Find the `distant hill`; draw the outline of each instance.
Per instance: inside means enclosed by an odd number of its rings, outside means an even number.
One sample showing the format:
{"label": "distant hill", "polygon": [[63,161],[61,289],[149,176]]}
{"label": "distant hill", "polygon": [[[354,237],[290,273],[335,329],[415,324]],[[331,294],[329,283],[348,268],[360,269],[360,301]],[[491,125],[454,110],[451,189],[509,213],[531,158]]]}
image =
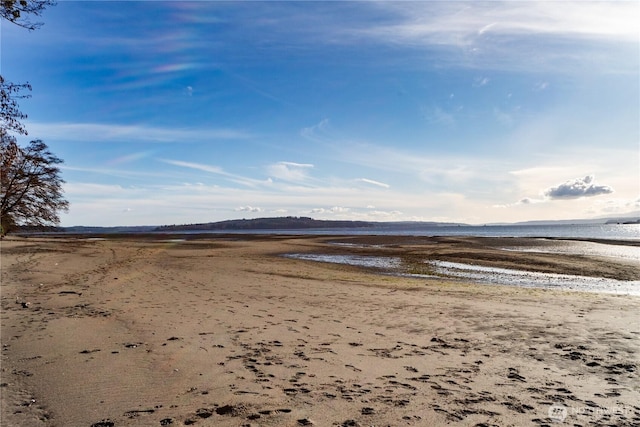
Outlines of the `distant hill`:
{"label": "distant hill", "polygon": [[468,224],[454,223],[424,222],[407,221],[397,222],[376,222],[345,220],[319,220],[307,217],[280,217],[228,220],[216,222],[175,225],[149,226],[115,226],[111,227],[85,226],[34,228],[23,227],[17,229],[16,233],[61,233],[84,234],[106,233],[110,234],[123,233],[173,232],[198,231],[231,231],[254,230],[286,230],[367,228],[379,230],[389,229],[398,230],[411,230],[447,226],[460,226]]}
{"label": "distant hill", "polygon": [[361,228],[372,227],[375,223],[360,221],[345,221],[318,220],[307,217],[281,217],[249,219],[228,220],[224,221],[198,224],[172,225],[159,226],[153,230],[158,232],[177,231],[199,231],[222,230],[259,230],[304,229],[317,228],[321,229],[332,228]]}
{"label": "distant hill", "polygon": [[587,219],[554,220],[539,220],[511,223],[503,223],[487,224],[490,225],[543,225],[541,226],[550,225],[577,225],[600,224],[640,224],[640,211],[634,211],[614,217],[609,216]]}
{"label": "distant hill", "polygon": [[157,227],[154,231],[160,232],[187,231],[235,230],[285,230],[308,229],[328,229],[351,228],[373,228],[378,229],[393,228],[394,230],[409,229],[416,229],[428,227],[451,226],[458,226],[467,224],[454,223],[422,222],[405,221],[403,222],[376,222],[345,220],[319,220],[307,217],[280,217],[249,219],[228,220],[224,221],[200,224],[173,225],[169,225]]}
{"label": "distant hill", "polygon": [[623,218],[620,218],[616,219],[611,219],[606,221],[606,224],[640,224],[640,218],[635,219]]}
{"label": "distant hill", "polygon": [[61,227],[57,230],[66,233],[76,233],[80,234],[85,233],[138,233],[149,232],[153,231],[158,227],[154,226],[116,226],[110,227],[88,226],[74,226],[70,227]]}
{"label": "distant hill", "polygon": [[[274,230],[364,228],[368,228],[377,231],[388,229],[395,230],[419,230],[428,228],[470,226],[469,224],[448,222],[432,222],[410,221],[380,222],[341,220],[319,220],[308,217],[287,217],[258,218],[254,219],[239,219],[205,223],[174,225],[150,226],[118,226],[110,227],[88,226],[58,227],[18,227],[16,233],[29,233],[50,232],[82,234],[87,233],[140,233],[155,232],[212,231]],[[520,226],[531,226],[599,224],[640,224],[640,210],[615,217],[606,217],[590,219],[528,221],[513,223],[493,223],[484,225],[501,226],[515,225]]]}

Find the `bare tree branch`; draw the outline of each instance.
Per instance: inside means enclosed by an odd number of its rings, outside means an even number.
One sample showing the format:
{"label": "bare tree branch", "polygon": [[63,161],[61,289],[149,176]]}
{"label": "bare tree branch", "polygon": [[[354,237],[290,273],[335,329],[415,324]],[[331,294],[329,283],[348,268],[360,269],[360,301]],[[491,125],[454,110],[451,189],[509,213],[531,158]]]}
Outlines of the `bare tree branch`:
{"label": "bare tree branch", "polygon": [[15,225],[40,226],[49,225],[57,225],[60,221],[59,212],[68,210],[68,201],[64,199],[62,187],[64,183],[60,175],[60,170],[58,166],[63,161],[50,152],[46,144],[40,140],[31,141],[26,148],[19,147],[11,137],[3,138],[0,142],[0,160],[2,169],[1,176],[0,207],[3,229],[6,233],[8,227]]}
{"label": "bare tree branch", "polygon": [[[56,166],[63,161],[55,156],[41,140],[33,140],[24,148],[19,146],[13,133],[27,135],[27,131],[22,122],[28,116],[20,111],[17,100],[31,96],[20,93],[25,90],[31,91],[29,83],[17,84],[7,82],[0,74],[0,236],[6,234],[12,226],[21,225],[33,226],[54,225],[60,223],[59,212],[68,210],[68,201],[64,199],[62,187],[63,181],[60,175],[60,169]],[[31,17],[41,15],[45,8],[56,3],[52,0],[0,0],[0,17],[19,26],[32,30],[40,27],[42,23],[30,21]]]}
{"label": "bare tree branch", "polygon": [[2,75],[0,75],[0,132],[15,132],[19,134],[28,135],[24,125],[19,121],[26,119],[28,116],[20,111],[16,99],[30,98],[30,94],[21,94],[20,92],[24,90],[31,90],[31,86],[27,83],[23,84],[15,84],[10,82],[6,82]]}
{"label": "bare tree branch", "polygon": [[33,22],[28,18],[31,16],[39,17],[47,7],[55,5],[55,1],[51,0],[0,0],[0,17],[29,30],[33,30],[41,27],[44,24],[40,22]]}

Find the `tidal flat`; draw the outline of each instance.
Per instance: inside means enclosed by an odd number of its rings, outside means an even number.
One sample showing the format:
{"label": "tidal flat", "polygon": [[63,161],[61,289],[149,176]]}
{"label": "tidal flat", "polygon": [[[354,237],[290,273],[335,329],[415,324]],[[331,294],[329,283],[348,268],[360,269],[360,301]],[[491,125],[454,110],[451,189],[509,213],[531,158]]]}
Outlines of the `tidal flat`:
{"label": "tidal flat", "polygon": [[526,248],[565,244],[561,242],[514,238],[350,236],[139,236],[14,237],[1,241],[2,424],[10,426],[291,426],[448,425],[551,425],[555,422],[586,425],[637,425],[640,421],[640,296],[486,284],[438,273],[429,277],[381,273],[379,264],[363,266],[312,261],[282,256],[286,254],[318,254],[397,258],[400,266],[418,273],[434,260],[490,268],[632,281],[640,278],[635,260],[588,254],[533,252]]}

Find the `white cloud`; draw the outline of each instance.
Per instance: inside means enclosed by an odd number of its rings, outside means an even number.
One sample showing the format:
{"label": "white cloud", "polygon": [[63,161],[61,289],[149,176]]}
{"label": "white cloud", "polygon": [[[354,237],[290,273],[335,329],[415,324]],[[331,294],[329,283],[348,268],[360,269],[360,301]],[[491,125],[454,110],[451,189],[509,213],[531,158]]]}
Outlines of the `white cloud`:
{"label": "white cloud", "polygon": [[312,214],[342,214],[351,212],[351,209],[346,207],[335,206],[331,208],[314,208],[310,210],[311,215]]}
{"label": "white cloud", "polygon": [[294,168],[313,168],[314,166],[313,164],[309,164],[292,162],[282,161],[283,162],[279,162],[279,164]]}
{"label": "white cloud", "polygon": [[475,87],[479,87],[486,86],[490,81],[490,79],[486,77],[477,77],[479,78],[475,78],[474,81],[473,86]]}
{"label": "white cloud", "polygon": [[239,207],[235,209],[235,211],[240,212],[247,212],[258,213],[263,212],[263,209],[259,207],[245,206],[243,207]]}
{"label": "white cloud", "polygon": [[613,189],[611,187],[604,185],[596,185],[594,182],[594,175],[589,175],[583,178],[580,178],[567,181],[557,186],[548,189],[544,191],[544,195],[552,199],[575,199],[583,197],[589,197],[613,193]]}
{"label": "white cloud", "polygon": [[482,35],[488,31],[492,28],[496,26],[498,24],[495,22],[489,23],[491,24],[486,25],[479,30],[478,31],[478,35]]}
{"label": "white cloud", "polygon": [[356,180],[359,182],[361,182],[384,188],[390,188],[390,185],[388,184],[373,180],[365,178],[360,178]]}
{"label": "white cloud", "polygon": [[370,219],[385,221],[390,221],[406,219],[402,217],[403,213],[397,210],[384,211],[380,210],[374,210],[367,213],[365,218]]}
{"label": "white cloud", "polygon": [[217,166],[213,166],[196,163],[175,160],[163,159],[158,159],[165,163],[173,165],[202,171],[214,174],[219,174],[226,175],[222,168]]}
{"label": "white cloud", "polygon": [[330,211],[333,213],[343,213],[348,212],[352,209],[344,207],[335,206],[330,209]]}
{"label": "white cloud", "polygon": [[268,166],[267,171],[273,178],[289,182],[300,183],[307,181],[309,177],[308,171],[315,166],[311,164],[307,164],[282,161]]}

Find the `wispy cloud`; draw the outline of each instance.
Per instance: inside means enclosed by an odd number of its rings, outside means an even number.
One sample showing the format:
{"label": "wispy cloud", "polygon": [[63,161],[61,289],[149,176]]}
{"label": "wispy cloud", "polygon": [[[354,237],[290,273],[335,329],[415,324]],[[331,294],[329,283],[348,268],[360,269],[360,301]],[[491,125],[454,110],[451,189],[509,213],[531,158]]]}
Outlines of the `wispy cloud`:
{"label": "wispy cloud", "polygon": [[213,174],[222,176],[231,181],[246,186],[251,187],[262,186],[270,184],[271,180],[264,181],[251,178],[226,172],[221,167],[208,165],[197,163],[166,159],[157,159],[160,161],[175,166],[197,170]]}
{"label": "wispy cloud", "polygon": [[327,131],[330,123],[328,119],[324,118],[318,123],[314,125],[304,128],[300,131],[300,135],[303,137],[313,141],[317,141],[326,139],[327,135]]}
{"label": "wispy cloud", "polygon": [[165,163],[173,165],[202,171],[214,174],[225,175],[225,176],[230,175],[223,171],[223,169],[217,166],[206,165],[197,163],[176,160],[162,159],[158,159]]}
{"label": "wispy cloud", "polygon": [[[368,143],[344,143],[335,145],[336,157],[344,161],[361,167],[372,168],[378,173],[403,175],[408,188],[421,188],[427,183],[432,191],[457,188],[472,191],[473,187],[480,187],[484,185],[495,186],[497,182],[504,178],[499,174],[504,167],[498,159],[464,154],[447,154],[410,151],[389,146],[384,146]],[[488,169],[495,170],[494,174],[488,175],[484,172]]]}
{"label": "wispy cloud", "polygon": [[479,77],[475,79],[474,78],[473,87],[480,87],[485,86],[489,84],[490,80],[488,77]]}
{"label": "wispy cloud", "polygon": [[542,91],[546,90],[549,86],[549,83],[546,81],[540,81],[542,82],[537,82],[534,86],[534,90],[539,92]]}
{"label": "wispy cloud", "polygon": [[533,1],[514,2],[510,1],[493,1],[491,2],[420,2],[402,3],[392,2],[379,3],[376,5],[396,13],[396,17],[403,17],[396,24],[373,27],[370,31],[371,35],[389,35],[394,32],[398,38],[420,40],[425,43],[450,44],[471,44],[479,37],[491,34],[513,36],[522,34],[549,35],[579,38],[607,38],[618,41],[637,42],[638,29],[637,22],[638,4],[634,2],[601,2],[565,1],[561,2]]}
{"label": "wispy cloud", "polygon": [[250,139],[254,136],[250,133],[240,130],[218,128],[167,128],[138,125],[131,125],[88,123],[44,123],[34,122],[29,124],[30,135],[37,137],[42,136],[52,140],[75,141],[91,143],[96,142],[133,142],[156,143],[187,143],[197,141]]}
{"label": "wispy cloud", "polygon": [[126,194],[135,192],[135,190],[131,188],[125,188],[120,185],[87,183],[65,183],[64,188],[66,193],[72,194],[74,198],[82,198],[86,197],[93,198],[98,194],[103,197],[122,196]]}
{"label": "wispy cloud", "polygon": [[513,116],[497,107],[493,109],[494,118],[495,117],[497,121],[503,125],[508,127],[513,125],[514,121]]}
{"label": "wispy cloud", "polygon": [[[637,58],[638,32],[637,19],[640,8],[637,2],[526,1],[456,2],[377,2],[371,6],[384,9],[390,17],[385,23],[349,30],[354,36],[368,37],[381,42],[416,47],[443,49],[453,49],[458,55],[449,59],[470,66],[491,66],[491,60],[496,65],[523,68],[531,65],[534,61],[541,66],[549,67],[557,65],[555,60],[561,56],[579,63],[587,61],[602,67],[614,68],[621,66],[628,70],[635,65],[630,59],[621,57],[621,52],[634,51]],[[608,43],[611,49],[593,49],[594,43]],[[604,57],[615,57],[626,65],[609,61],[601,62]],[[533,49],[537,55],[530,55]]]}
{"label": "wispy cloud", "polygon": [[424,118],[430,123],[439,125],[443,125],[449,127],[454,127],[456,123],[455,115],[451,113],[444,110],[440,107],[436,106],[431,108],[422,108],[422,113]]}
{"label": "wispy cloud", "polygon": [[390,188],[390,185],[388,184],[373,180],[365,178],[360,178],[356,180],[359,182],[360,182],[373,185],[379,187],[386,188]]}
{"label": "wispy cloud", "polygon": [[91,174],[103,175],[126,178],[152,178],[156,179],[161,178],[167,178],[167,174],[163,172],[154,172],[134,170],[128,170],[111,168],[95,167],[79,167],[63,164],[59,166],[62,171],[78,172]]}
{"label": "wispy cloud", "polygon": [[267,169],[268,174],[275,179],[296,183],[305,183],[309,178],[309,171],[315,166],[312,164],[307,164],[282,161],[277,163],[269,165]]}

